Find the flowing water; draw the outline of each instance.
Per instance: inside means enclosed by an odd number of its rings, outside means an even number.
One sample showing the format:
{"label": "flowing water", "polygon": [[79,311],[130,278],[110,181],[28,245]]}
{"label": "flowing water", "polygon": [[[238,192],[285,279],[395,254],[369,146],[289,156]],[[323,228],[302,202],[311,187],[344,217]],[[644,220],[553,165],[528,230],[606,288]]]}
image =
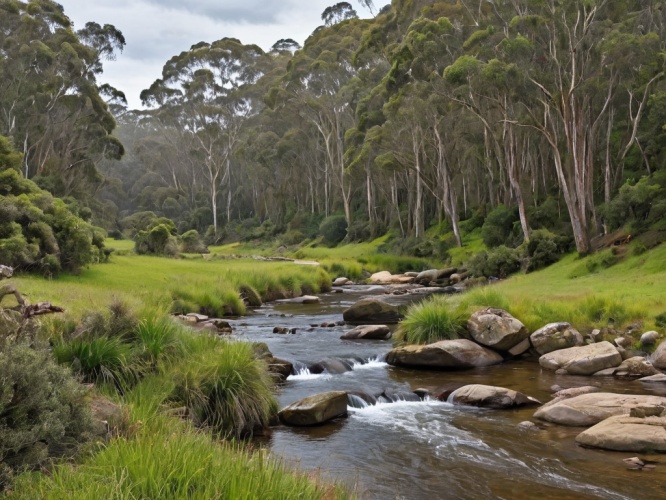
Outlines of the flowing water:
{"label": "flowing water", "polygon": [[[401,397],[419,388],[432,389],[456,383],[479,383],[515,389],[547,403],[554,384],[566,387],[597,385],[610,392],[650,393],[640,382],[598,378],[560,376],[542,370],[534,360],[510,362],[496,367],[454,372],[420,371],[389,367],[382,358],[391,348],[391,341],[346,341],[338,338],[350,326],[314,327],[310,325],[339,322],[342,318],[342,311],[356,301],[363,292],[346,291],[342,294],[325,294],[318,305],[275,304],[263,307],[234,325],[235,332],[243,339],[266,343],[275,356],[292,361],[297,373],[288,378],[278,396],[280,408],[308,396],[332,390],[359,391],[376,395],[384,393],[397,402],[385,402],[365,407],[361,398],[355,398],[347,418],[318,427],[304,428],[277,427],[268,442],[272,451],[288,460],[296,460],[302,470],[320,470],[324,476],[350,485],[361,498],[373,499],[496,498],[572,498],[635,499],[666,498],[666,457],[640,455],[658,462],[655,470],[630,471],[622,461],[636,454],[590,450],[576,446],[574,440],[580,429],[538,423],[540,430],[526,431],[518,427],[519,422],[532,419],[534,408],[511,410],[491,410],[459,406],[437,401],[400,401]],[[280,335],[271,333],[275,326],[296,328],[296,334]],[[314,363],[325,365],[330,368],[322,373],[312,373],[307,367]]]}

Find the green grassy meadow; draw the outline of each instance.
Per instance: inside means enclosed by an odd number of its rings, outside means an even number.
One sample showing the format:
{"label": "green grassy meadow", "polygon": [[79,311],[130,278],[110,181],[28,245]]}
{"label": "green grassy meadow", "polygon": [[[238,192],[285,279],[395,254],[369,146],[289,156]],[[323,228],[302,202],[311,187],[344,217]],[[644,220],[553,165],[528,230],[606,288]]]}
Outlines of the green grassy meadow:
{"label": "green grassy meadow", "polygon": [[252,287],[262,298],[269,299],[276,294],[299,295],[304,291],[315,293],[330,285],[330,276],[320,267],[299,265],[289,262],[270,262],[247,259],[220,260],[188,259],[173,259],[129,254],[125,255],[113,255],[109,263],[94,265],[82,271],[80,275],[62,275],[52,279],[46,279],[38,276],[24,275],[15,278],[16,286],[33,302],[48,300],[65,308],[76,317],[87,311],[100,309],[115,301],[125,302],[134,310],[158,309],[167,312],[171,310],[176,299],[195,310],[199,306],[230,307],[233,314],[244,314],[244,309],[239,297],[239,289],[244,285]]}

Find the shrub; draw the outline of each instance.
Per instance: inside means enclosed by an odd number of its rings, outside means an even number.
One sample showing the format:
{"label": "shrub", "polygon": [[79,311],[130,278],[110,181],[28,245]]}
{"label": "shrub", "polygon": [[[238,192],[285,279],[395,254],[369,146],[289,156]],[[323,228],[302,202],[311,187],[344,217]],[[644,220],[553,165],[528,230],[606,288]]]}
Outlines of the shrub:
{"label": "shrub", "polygon": [[202,337],[191,342],[187,361],[174,368],[173,379],[175,387],[170,399],[189,408],[198,425],[211,427],[224,436],[240,437],[252,434],[257,427],[266,427],[277,410],[277,404],[272,394],[272,380],[263,361],[255,359],[252,344],[243,342],[229,342]]}
{"label": "shrub", "polygon": [[655,325],[660,328],[666,327],[666,312],[658,314],[655,318]]}
{"label": "shrub", "polygon": [[305,239],[305,235],[301,231],[297,230],[290,230],[283,235],[282,240],[283,244],[288,245],[295,245],[301,243]]}
{"label": "shrub", "polygon": [[79,207],[76,201],[68,204],[40,189],[33,181],[22,178],[18,171],[21,156],[10,147],[8,140],[0,135],[0,262],[19,269],[28,268],[40,271],[47,275],[54,274],[61,270],[77,272],[90,263],[104,261],[108,255],[104,252],[103,230],[94,227],[80,216],[89,217],[90,211],[85,207]]}
{"label": "shrub", "polygon": [[460,309],[452,310],[451,305],[447,299],[442,297],[435,297],[421,303],[410,306],[395,336],[395,341],[400,344],[430,344],[442,340],[448,340],[460,338],[465,332],[466,317]]}
{"label": "shrub", "polygon": [[520,264],[519,251],[504,246],[500,246],[489,252],[485,251],[480,252],[471,258],[468,263],[468,268],[471,274],[475,276],[479,276],[505,278],[520,269]]}
{"label": "shrub", "polygon": [[199,234],[196,230],[190,230],[181,235],[181,246],[180,250],[185,253],[209,253],[209,250],[203,242]]}
{"label": "shrub", "polygon": [[48,350],[23,344],[12,343],[4,347],[0,352],[0,425],[0,491],[8,486],[14,472],[37,468],[50,457],[73,454],[81,442],[87,439],[92,428],[92,421],[85,400],[85,391],[66,368],[56,365]]}
{"label": "shrub", "polygon": [[489,213],[486,218],[481,230],[482,238],[485,245],[490,248],[511,243],[515,239],[514,228],[514,224],[518,220],[515,208],[511,208],[500,204]]}
{"label": "shrub", "polygon": [[134,238],[135,242],[135,249],[138,254],[148,254],[170,256],[175,256],[178,252],[178,244],[176,239],[171,233],[170,227],[166,224],[160,223],[145,231],[139,231]]}
{"label": "shrub", "polygon": [[527,260],[527,272],[535,271],[558,261],[561,256],[569,249],[568,246],[567,238],[556,235],[546,230],[535,230],[531,236],[529,241],[525,246],[525,252]]}
{"label": "shrub", "polygon": [[338,244],[346,237],[347,231],[347,223],[344,216],[340,215],[334,215],[323,220],[320,226],[319,233],[323,238],[325,243],[332,245]]}

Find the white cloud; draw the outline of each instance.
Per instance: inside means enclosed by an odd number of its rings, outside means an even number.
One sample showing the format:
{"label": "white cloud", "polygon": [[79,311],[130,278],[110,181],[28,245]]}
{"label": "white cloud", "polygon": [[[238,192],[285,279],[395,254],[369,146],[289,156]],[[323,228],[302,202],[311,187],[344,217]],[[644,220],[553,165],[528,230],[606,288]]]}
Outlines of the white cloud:
{"label": "white cloud", "polygon": [[[226,37],[234,37],[247,44],[256,44],[267,50],[280,38],[292,38],[302,44],[318,25],[322,25],[321,16],[323,10],[338,0],[200,0],[195,2],[183,0],[59,0],[77,30],[90,20],[102,24],[111,24],[123,32],[127,43],[125,51],[117,56],[117,60],[104,63],[105,71],[99,80],[110,84],[126,93],[130,107],[140,107],[139,93],[161,75],[162,67],[168,59],[201,41],[211,42]],[[361,16],[366,11],[354,5]]]}

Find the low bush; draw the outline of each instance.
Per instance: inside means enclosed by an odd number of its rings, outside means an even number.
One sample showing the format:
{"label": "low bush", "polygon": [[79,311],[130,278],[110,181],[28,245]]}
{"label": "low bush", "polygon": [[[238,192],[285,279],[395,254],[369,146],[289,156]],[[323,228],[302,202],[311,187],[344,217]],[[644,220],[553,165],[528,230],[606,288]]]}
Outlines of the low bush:
{"label": "low bush", "polygon": [[658,314],[655,318],[655,323],[657,327],[661,328],[666,327],[666,312]]}
{"label": "low bush", "polygon": [[184,253],[192,253],[205,254],[209,253],[209,250],[196,230],[190,230],[181,235],[181,242],[180,251]]}
{"label": "low bush", "polygon": [[199,337],[189,343],[188,359],[174,368],[171,377],[175,385],[170,400],[190,409],[197,425],[213,428],[222,435],[232,437],[240,437],[252,434],[255,429],[267,427],[270,420],[277,413],[277,404],[272,393],[272,380],[263,361],[256,359],[252,345],[244,342],[227,342],[213,338]]}
{"label": "low bush", "polygon": [[443,340],[450,340],[460,338],[466,330],[466,322],[467,316],[460,308],[453,308],[449,300],[445,297],[434,297],[421,303],[413,305],[407,310],[406,315],[395,335],[395,343],[400,344],[428,344]]}
{"label": "low bush", "polygon": [[319,228],[319,233],[323,238],[325,243],[329,245],[335,245],[341,242],[347,236],[347,223],[344,216],[340,215],[334,215],[323,220]]}
{"label": "low bush", "polygon": [[0,491],[8,487],[15,473],[40,467],[50,457],[71,455],[77,451],[79,445],[90,437],[92,422],[85,399],[85,390],[65,367],[57,366],[47,348],[24,343],[11,343],[3,347],[0,353]]}
{"label": "low bush", "polygon": [[147,254],[167,256],[177,256],[179,248],[177,240],[175,236],[175,227],[172,221],[163,219],[157,219],[145,230],[140,231],[134,236],[136,254]]}
{"label": "low bush", "polygon": [[471,274],[478,277],[484,276],[489,278],[494,277],[502,279],[519,270],[521,266],[519,250],[509,248],[505,246],[501,246],[489,251],[482,251],[471,258],[468,262],[467,266]]}
{"label": "low bush", "polygon": [[533,231],[528,242],[524,246],[525,255],[527,262],[526,271],[531,272],[548,266],[558,261],[562,255],[571,250],[571,243],[570,238],[556,235],[547,230],[542,229]]}

